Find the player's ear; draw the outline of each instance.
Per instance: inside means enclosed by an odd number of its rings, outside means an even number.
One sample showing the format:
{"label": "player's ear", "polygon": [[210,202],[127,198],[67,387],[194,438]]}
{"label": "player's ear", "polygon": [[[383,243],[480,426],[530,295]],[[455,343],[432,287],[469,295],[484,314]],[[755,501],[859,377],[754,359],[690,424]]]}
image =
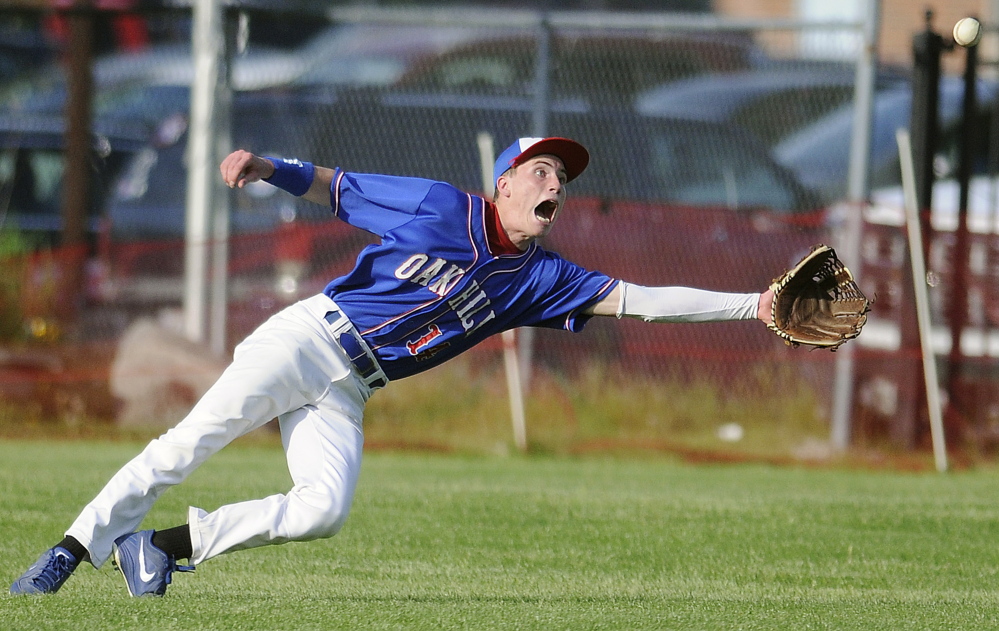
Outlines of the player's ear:
{"label": "player's ear", "polygon": [[509,191],[510,183],[508,175],[509,171],[502,175],[497,179],[495,187],[497,196],[509,196]]}

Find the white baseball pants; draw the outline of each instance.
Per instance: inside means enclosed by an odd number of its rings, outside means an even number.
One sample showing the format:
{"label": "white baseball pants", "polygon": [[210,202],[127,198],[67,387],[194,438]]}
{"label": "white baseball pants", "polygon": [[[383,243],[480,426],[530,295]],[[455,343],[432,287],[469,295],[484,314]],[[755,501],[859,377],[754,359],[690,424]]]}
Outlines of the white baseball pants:
{"label": "white baseball pants", "polygon": [[136,530],[158,497],[170,486],[180,483],[210,456],[235,439],[278,417],[293,487],[288,493],[224,506],[210,513],[192,506],[188,515],[193,541],[192,563],[196,564],[223,553],[252,547],[333,536],[342,527],[351,505],[361,463],[363,407],[373,391],[353,368],[323,316],[336,306],[326,295],[318,295],[290,306],[270,318],[236,347],[233,362],[182,421],[154,441],[113,476],[67,531],[89,550],[91,563],[98,568],[111,556],[113,539]]}

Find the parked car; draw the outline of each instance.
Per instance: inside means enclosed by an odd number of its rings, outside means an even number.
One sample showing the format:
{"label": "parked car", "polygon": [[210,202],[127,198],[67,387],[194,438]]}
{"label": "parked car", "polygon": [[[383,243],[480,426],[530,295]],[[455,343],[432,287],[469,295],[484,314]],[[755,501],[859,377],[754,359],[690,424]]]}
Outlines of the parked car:
{"label": "parked car", "polygon": [[[93,115],[95,120],[117,117],[143,121],[153,127],[180,106],[185,112],[189,107],[189,88],[195,73],[189,44],[159,44],[138,51],[109,54],[96,59],[93,66]],[[63,113],[67,98],[67,87],[64,67],[58,63],[0,88],[0,108],[13,112]],[[237,91],[249,91],[285,84],[302,69],[299,57],[287,51],[257,47],[235,57],[232,70],[233,87]]]}
{"label": "parked car", "polygon": [[[635,109],[644,115],[689,118],[736,124],[753,133],[771,147],[788,135],[842,106],[853,102],[856,78],[856,64],[837,62],[786,62],[737,72],[713,73],[678,80],[640,93],[635,100]],[[886,70],[878,76],[879,89],[900,85],[907,80],[902,74]]]}
{"label": "parked car", "polygon": [[[773,157],[796,173],[801,182],[822,194],[824,199],[831,202],[845,197],[847,187],[847,176],[854,115],[854,106],[847,103],[781,141],[773,149]],[[896,139],[896,129],[910,126],[912,98],[910,85],[895,85],[876,92],[875,98],[869,175],[872,189],[899,184],[901,180]],[[959,77],[946,76],[941,79],[940,88],[939,113],[942,130],[952,136],[960,118],[963,99],[963,80]],[[999,85],[992,81],[982,80],[978,83],[979,102],[985,105],[995,101]]]}
{"label": "parked car", "polygon": [[[340,24],[319,30],[298,47],[278,47],[256,44],[234,55],[231,73],[234,92],[248,92],[297,85],[299,89],[323,87],[322,95],[328,98],[331,90],[342,87],[385,86],[396,82],[411,65],[465,42],[486,39],[489,33],[497,34],[509,31],[452,26],[407,26],[364,24]],[[155,127],[168,115],[189,110],[191,84],[195,72],[189,43],[159,43],[134,51],[110,53],[96,58],[93,65],[95,119],[118,117],[142,120]],[[61,63],[51,63],[42,69],[0,87],[0,108],[16,111],[61,112],[68,96],[64,68]]]}
{"label": "parked car", "polygon": [[[549,87],[552,98],[581,97],[592,103],[628,104],[634,96],[643,91],[670,81],[703,74],[743,70],[767,62],[765,54],[745,34],[659,33],[644,31],[614,31],[571,29],[557,29],[552,33]],[[473,42],[414,65],[393,87],[404,91],[526,97],[533,95],[536,87],[536,68],[539,52],[537,31],[528,31],[518,35]]]}
{"label": "parked car", "polygon": [[[0,229],[16,230],[33,248],[46,248],[59,246],[63,226],[62,207],[65,137],[65,122],[61,117],[48,115],[8,115],[0,115]],[[86,227],[93,243],[99,232],[103,209],[112,185],[130,158],[146,144],[145,129],[123,124],[98,125],[93,133],[88,167],[92,175]]]}
{"label": "parked car", "polygon": [[[121,242],[180,236],[184,235],[189,120],[185,113],[176,113],[163,121],[156,131],[133,156],[117,178],[106,213],[113,240]],[[238,94],[233,105],[233,145],[237,147],[252,147],[255,151],[270,155],[293,155],[301,153],[311,132],[308,125],[314,118],[308,104],[282,93],[248,93]],[[274,187],[259,185],[237,191],[231,221],[233,234],[273,228],[280,219],[282,211],[273,205],[270,193]]]}
{"label": "parked car", "polygon": [[88,170],[90,177],[83,219],[86,242],[80,286],[75,286],[71,296],[58,280],[64,276],[65,255],[71,252],[75,263],[80,250],[64,248],[63,185],[65,168],[65,123],[61,117],[45,115],[0,115],[0,234],[4,245],[3,282],[1,288],[0,337],[18,338],[27,333],[35,340],[52,340],[57,338],[62,327],[54,318],[64,305],[89,303],[100,293],[102,271],[95,257],[104,235],[102,212],[113,182],[131,156],[145,144],[147,134],[121,125],[99,125],[92,134],[88,157],[75,167]]}
{"label": "parked car", "polygon": [[454,25],[349,23],[330,26],[311,38],[296,51],[302,62],[302,71],[290,82],[298,89],[308,88],[329,93],[341,88],[374,87],[386,87],[396,85],[415,67],[420,67],[429,60],[472,42],[482,42],[509,36],[517,29],[497,26],[490,28]]}

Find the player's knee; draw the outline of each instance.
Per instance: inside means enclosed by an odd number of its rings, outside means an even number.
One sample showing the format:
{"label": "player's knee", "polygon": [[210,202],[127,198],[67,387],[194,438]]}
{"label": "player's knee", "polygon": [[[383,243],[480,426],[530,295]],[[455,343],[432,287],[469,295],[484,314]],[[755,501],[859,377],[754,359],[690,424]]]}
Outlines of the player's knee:
{"label": "player's knee", "polygon": [[299,524],[300,532],[291,534],[293,538],[304,539],[326,538],[331,537],[338,533],[346,521],[349,511],[349,503],[341,498],[334,495],[325,495],[313,492],[299,494],[296,510],[300,517],[295,521]]}
{"label": "player's knee", "polygon": [[317,538],[327,538],[336,535],[341,529],[346,521],[347,515],[347,510],[332,510],[320,513],[317,513],[311,531],[311,535]]}

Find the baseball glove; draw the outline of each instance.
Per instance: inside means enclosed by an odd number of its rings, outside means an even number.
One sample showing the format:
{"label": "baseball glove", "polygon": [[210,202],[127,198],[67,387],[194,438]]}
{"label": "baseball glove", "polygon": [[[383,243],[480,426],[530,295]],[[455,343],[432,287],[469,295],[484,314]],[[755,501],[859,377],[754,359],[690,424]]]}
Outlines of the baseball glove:
{"label": "baseball glove", "polygon": [[821,244],[815,246],[795,267],[774,280],[770,287],[774,292],[771,329],[790,346],[806,345],[834,350],[847,341],[858,336],[865,323],[871,303],[856,283],[851,272],[840,260],[832,248]]}

